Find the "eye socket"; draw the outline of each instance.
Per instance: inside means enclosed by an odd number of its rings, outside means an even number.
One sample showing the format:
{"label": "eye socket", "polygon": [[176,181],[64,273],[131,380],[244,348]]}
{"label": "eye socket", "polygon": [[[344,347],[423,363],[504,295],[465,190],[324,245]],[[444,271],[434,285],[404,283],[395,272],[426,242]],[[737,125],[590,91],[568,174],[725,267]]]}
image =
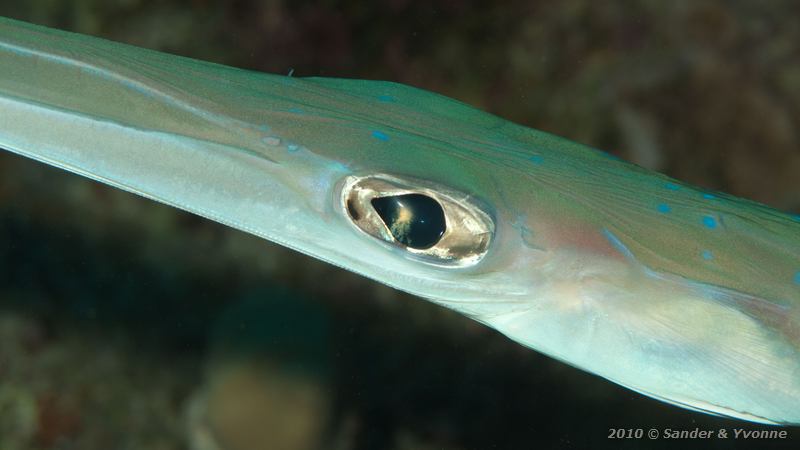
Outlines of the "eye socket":
{"label": "eye socket", "polygon": [[480,261],[487,252],[494,232],[494,223],[488,214],[470,196],[421,180],[416,180],[381,174],[366,176],[348,176],[343,183],[341,193],[342,209],[350,221],[362,232],[405,250],[411,256],[437,265],[456,266],[472,265]]}

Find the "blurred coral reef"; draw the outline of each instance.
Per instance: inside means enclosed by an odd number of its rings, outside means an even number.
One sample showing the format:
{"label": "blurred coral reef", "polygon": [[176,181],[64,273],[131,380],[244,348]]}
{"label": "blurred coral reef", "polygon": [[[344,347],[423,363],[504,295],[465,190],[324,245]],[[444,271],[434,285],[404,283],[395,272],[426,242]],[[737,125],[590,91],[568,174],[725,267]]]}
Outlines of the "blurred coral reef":
{"label": "blurred coral reef", "polygon": [[[540,446],[636,448],[640,443],[605,440],[609,427],[721,428],[735,423],[682,410],[645,398],[523,348],[468,319],[262,240],[8,153],[0,151],[0,447],[4,449],[165,449],[224,450],[291,449],[513,449]],[[800,212],[800,3],[790,2],[635,1],[496,2],[383,0],[371,2],[152,0],[3,0],[0,15],[259,71],[399,81],[451,96],[517,122],[580,141],[694,184],[757,200],[788,211]],[[712,442],[728,449],[737,442]],[[797,440],[776,443],[792,447]]]}

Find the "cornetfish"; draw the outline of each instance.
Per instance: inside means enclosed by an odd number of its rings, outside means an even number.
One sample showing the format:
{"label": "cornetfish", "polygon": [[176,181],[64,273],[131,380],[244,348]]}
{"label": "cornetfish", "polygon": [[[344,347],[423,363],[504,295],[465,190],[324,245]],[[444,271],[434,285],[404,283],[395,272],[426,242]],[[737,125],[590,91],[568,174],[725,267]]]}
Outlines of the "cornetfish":
{"label": "cornetfish", "polygon": [[763,423],[800,424],[800,218],[751,201],[700,189],[614,158],[598,150],[508,121],[440,95],[392,82],[279,76],[237,69],[0,18],[0,147],[240,229],[460,312],[537,351],[656,399],[699,411]]}

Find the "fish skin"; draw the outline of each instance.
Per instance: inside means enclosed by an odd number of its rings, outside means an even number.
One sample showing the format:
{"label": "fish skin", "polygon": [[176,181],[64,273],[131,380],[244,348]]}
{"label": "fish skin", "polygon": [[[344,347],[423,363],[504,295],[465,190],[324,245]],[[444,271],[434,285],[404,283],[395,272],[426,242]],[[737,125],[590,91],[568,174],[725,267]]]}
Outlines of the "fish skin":
{"label": "fish skin", "polygon": [[[650,396],[691,409],[765,423],[800,424],[800,220],[761,204],[720,193],[708,193],[574,142],[515,124],[448,98],[408,86],[380,81],[286,77],[241,70],[0,18],[0,147],[174,206],[249,232],[463,313],[536,350]],[[457,269],[427,265],[354,229],[341,207],[339,188],[345,176],[384,174],[435,184],[477,199],[494,219],[496,236],[487,256],[476,266]]]}

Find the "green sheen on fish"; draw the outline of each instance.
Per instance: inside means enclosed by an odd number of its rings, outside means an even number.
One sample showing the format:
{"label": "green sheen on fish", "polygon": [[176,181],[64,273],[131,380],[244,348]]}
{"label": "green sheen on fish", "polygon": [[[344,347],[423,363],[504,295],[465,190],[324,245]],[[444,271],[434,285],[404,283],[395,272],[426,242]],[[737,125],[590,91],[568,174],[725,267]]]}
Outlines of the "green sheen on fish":
{"label": "green sheen on fish", "polygon": [[[800,424],[800,219],[759,204],[720,193],[709,193],[550,134],[523,127],[443,96],[395,83],[357,80],[285,77],[236,69],[0,18],[0,147],[249,232],[463,313],[536,350],[654,398],[695,410],[764,423]],[[425,214],[443,214],[446,223],[429,232],[421,249],[392,239],[396,230],[413,243],[415,231],[431,224]],[[392,214],[375,214],[369,199],[392,197]],[[402,204],[411,198],[419,200],[418,206]]]}

